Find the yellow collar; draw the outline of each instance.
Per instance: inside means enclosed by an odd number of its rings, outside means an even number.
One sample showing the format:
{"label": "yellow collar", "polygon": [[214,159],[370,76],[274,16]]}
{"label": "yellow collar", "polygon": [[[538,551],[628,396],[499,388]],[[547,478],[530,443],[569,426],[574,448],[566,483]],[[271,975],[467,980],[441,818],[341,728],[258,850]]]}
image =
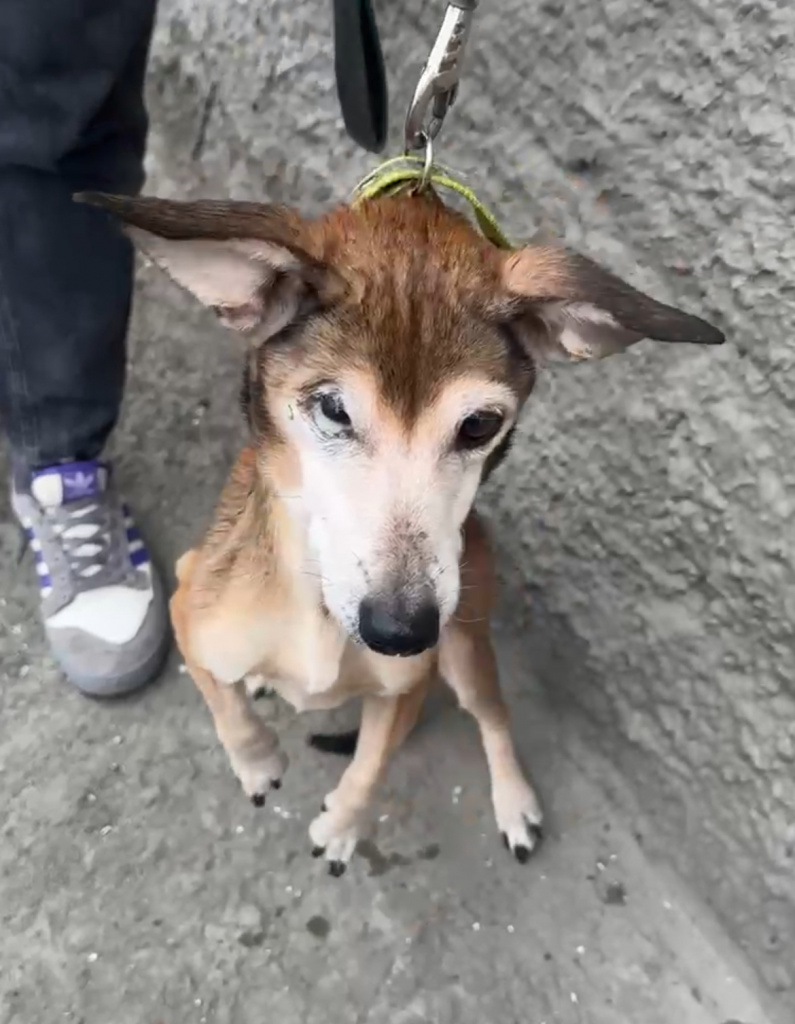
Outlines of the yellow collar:
{"label": "yellow collar", "polygon": [[462,197],[468,202],[472,209],[479,227],[485,237],[494,245],[503,249],[514,248],[502,230],[493,214],[482,204],[473,191],[459,180],[446,168],[435,164],[426,170],[425,161],[419,157],[407,155],[391,159],[378,166],[355,187],[352,204],[384,195],[392,195],[409,188],[413,185],[419,190],[429,186],[448,189]]}

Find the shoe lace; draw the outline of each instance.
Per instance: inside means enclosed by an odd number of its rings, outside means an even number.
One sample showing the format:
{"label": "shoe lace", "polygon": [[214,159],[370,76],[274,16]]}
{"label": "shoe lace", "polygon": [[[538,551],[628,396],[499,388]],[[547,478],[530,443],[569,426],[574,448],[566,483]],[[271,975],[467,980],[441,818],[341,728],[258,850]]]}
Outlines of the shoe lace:
{"label": "shoe lace", "polygon": [[87,499],[50,509],[46,512],[54,533],[64,553],[75,581],[89,583],[100,574],[112,568],[112,547],[113,525],[111,511],[107,503],[91,499]]}

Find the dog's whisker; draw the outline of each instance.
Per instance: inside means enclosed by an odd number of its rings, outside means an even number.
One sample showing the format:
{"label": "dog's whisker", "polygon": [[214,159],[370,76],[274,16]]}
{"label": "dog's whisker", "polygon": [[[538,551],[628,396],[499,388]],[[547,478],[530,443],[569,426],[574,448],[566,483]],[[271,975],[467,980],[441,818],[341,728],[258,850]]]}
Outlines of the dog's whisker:
{"label": "dog's whisker", "polygon": [[306,577],[315,580],[326,585],[326,586],[330,586],[330,583],[323,575],[304,571],[301,574]]}
{"label": "dog's whisker", "polygon": [[275,492],[274,497],[281,502],[285,503],[290,502],[299,502],[303,499],[301,495],[283,495]]}

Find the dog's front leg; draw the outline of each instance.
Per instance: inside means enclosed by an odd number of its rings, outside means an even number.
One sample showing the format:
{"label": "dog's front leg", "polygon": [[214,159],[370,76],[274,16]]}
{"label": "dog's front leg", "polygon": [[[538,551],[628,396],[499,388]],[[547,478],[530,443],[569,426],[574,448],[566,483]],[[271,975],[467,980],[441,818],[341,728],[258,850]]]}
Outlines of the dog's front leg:
{"label": "dog's front leg", "polygon": [[189,640],[187,612],[190,599],[190,580],[197,556],[196,551],[189,551],[177,562],[177,576],[181,584],[170,600],[170,612],[178,647],[185,660],[187,669],[210,710],[218,737],[228,756],[231,766],[247,795],[256,806],[262,806],[269,790],[280,786],[282,776],[287,766],[287,758],[279,747],[278,737],[254,711],[250,704],[245,681],[232,684],[219,683],[213,675],[193,660]]}
{"label": "dog's front leg", "polygon": [[390,756],[404,740],[416,721],[426,690],[425,685],[421,684],[410,692],[395,698],[367,697],[363,700],[362,719],[354,758],[343,774],[337,787],[325,799],[322,812],[311,824],[309,832],[313,845],[313,857],[326,856],[331,874],[338,878],[343,873],[355,850],[374,791],[383,774]]}
{"label": "dog's front leg", "polygon": [[507,847],[522,864],[526,861],[541,838],[542,813],[536,796],[519,763],[510,730],[509,715],[500,691],[496,661],[487,624],[483,620],[464,625],[454,620],[443,633],[440,650],[440,672],[455,692],[462,707],[473,715],[479,727],[491,777],[492,799],[497,823]]}
{"label": "dog's front leg", "polygon": [[262,806],[269,789],[278,789],[287,766],[287,757],[280,748],[277,736],[251,708],[244,681],[229,685],[218,683],[210,673],[189,664],[188,668],[211,712],[218,737],[228,756],[231,765],[245,792],[256,806]]}

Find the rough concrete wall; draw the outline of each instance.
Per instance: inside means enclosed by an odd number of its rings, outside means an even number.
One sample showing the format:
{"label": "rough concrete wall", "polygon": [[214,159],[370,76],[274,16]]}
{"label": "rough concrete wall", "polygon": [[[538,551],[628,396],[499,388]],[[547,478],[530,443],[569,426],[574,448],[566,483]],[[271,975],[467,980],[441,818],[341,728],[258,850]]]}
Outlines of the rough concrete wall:
{"label": "rough concrete wall", "polygon": [[[696,352],[644,346],[622,360],[554,373],[538,391],[510,465],[490,493],[505,545],[508,587],[534,604],[529,661],[553,691],[583,710],[596,739],[632,780],[641,805],[656,824],[660,848],[702,889],[773,988],[792,1000],[795,939],[795,599],[792,513],[795,502],[795,374],[792,219],[795,205],[795,8],[784,0],[649,0],[483,1],[476,24],[469,71],[444,136],[442,157],[478,182],[518,239],[540,231],[557,235],[665,301],[675,301],[724,325],[731,343],[722,351]],[[331,75],[330,16],[326,0],[237,3],[233,0],[163,0],[151,78],[153,189],[267,197],[316,210],[344,194],[373,162],[343,137]],[[395,149],[405,102],[441,16],[443,3],[383,3],[378,15],[391,76]]]}

